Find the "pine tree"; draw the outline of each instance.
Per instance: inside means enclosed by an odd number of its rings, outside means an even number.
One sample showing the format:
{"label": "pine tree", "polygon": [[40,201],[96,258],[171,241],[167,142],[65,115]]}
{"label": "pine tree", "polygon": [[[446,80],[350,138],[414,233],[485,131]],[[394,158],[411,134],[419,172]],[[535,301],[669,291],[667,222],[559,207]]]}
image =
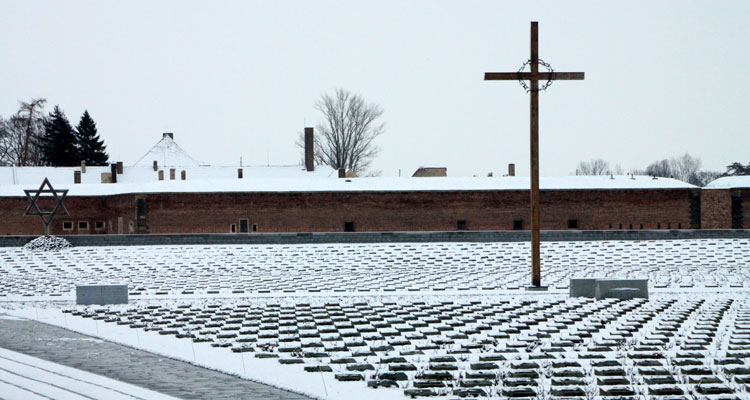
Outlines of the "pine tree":
{"label": "pine tree", "polygon": [[88,166],[103,166],[107,165],[109,158],[103,141],[98,137],[96,125],[86,109],[83,114],[79,123],[76,129],[76,145],[79,156],[79,162],[84,160]]}
{"label": "pine tree", "polygon": [[63,111],[56,105],[54,111],[50,113],[44,124],[45,130],[45,134],[41,144],[42,154],[42,159],[45,164],[51,166],[76,166],[80,163],[76,146],[76,138],[73,130]]}

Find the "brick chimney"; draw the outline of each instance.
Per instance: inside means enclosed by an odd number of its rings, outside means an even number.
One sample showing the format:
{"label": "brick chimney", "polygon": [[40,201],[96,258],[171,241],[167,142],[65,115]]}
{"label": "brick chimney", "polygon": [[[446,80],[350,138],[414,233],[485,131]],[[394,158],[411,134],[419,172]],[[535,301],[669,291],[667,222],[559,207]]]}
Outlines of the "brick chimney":
{"label": "brick chimney", "polygon": [[74,184],[80,184],[81,182],[81,171],[74,171]]}
{"label": "brick chimney", "polygon": [[346,176],[346,170],[343,168],[339,168],[338,171],[338,178],[345,178]]}
{"label": "brick chimney", "polygon": [[82,160],[81,163],[81,173],[86,173],[86,164],[85,160]]}
{"label": "brick chimney", "polygon": [[185,170],[181,170],[181,180],[186,180],[186,172]]}
{"label": "brick chimney", "polygon": [[238,168],[237,173],[238,179],[243,179],[243,170],[242,168]]}
{"label": "brick chimney", "polygon": [[164,170],[159,170],[158,173],[158,179],[159,181],[163,181],[164,179]]}
{"label": "brick chimney", "polygon": [[310,172],[314,171],[314,133],[312,127],[305,127],[304,132],[305,166],[307,171]]}
{"label": "brick chimney", "polygon": [[170,180],[175,180],[176,170],[175,168],[171,168],[170,171]]}
{"label": "brick chimney", "polygon": [[170,132],[166,132],[164,133],[163,134],[163,138],[168,137],[170,137],[173,141],[174,139],[174,134]]}
{"label": "brick chimney", "polygon": [[157,160],[154,160],[153,163],[153,169],[154,171],[158,171],[158,164]]}
{"label": "brick chimney", "polygon": [[508,176],[515,176],[515,164],[511,163],[509,164],[508,165]]}
{"label": "brick chimney", "polygon": [[117,183],[117,164],[114,163],[110,165],[111,177],[111,183]]}
{"label": "brick chimney", "polygon": [[116,164],[117,168],[117,173],[119,174],[123,174],[124,170],[124,166],[122,161],[118,161]]}

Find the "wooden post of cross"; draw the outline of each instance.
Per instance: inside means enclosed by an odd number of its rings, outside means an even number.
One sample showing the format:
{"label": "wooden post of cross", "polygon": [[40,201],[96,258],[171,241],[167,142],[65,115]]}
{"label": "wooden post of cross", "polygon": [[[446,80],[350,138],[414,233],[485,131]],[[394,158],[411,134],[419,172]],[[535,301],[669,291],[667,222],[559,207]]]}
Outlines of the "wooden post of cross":
{"label": "wooden post of cross", "polygon": [[[542,89],[546,89],[547,85],[555,80],[584,80],[584,72],[555,72],[550,69],[546,72],[539,72],[538,41],[538,22],[531,22],[531,44],[529,64],[531,72],[486,72],[483,80],[515,80],[520,81],[530,94],[530,150],[531,184],[531,241],[532,263],[532,288],[541,288],[540,259],[540,208],[539,175],[539,81],[544,80],[548,81]],[[524,85],[524,81],[529,81],[529,86]]]}

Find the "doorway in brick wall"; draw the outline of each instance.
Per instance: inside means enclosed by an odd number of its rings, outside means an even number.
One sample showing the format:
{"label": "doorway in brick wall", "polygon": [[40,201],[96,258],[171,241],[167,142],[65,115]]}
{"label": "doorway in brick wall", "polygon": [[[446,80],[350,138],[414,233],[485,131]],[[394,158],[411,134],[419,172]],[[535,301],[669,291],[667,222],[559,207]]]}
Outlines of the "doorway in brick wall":
{"label": "doorway in brick wall", "polygon": [[136,201],[136,224],[135,229],[136,233],[141,234],[148,234],[148,210],[147,203],[145,198],[137,198]]}

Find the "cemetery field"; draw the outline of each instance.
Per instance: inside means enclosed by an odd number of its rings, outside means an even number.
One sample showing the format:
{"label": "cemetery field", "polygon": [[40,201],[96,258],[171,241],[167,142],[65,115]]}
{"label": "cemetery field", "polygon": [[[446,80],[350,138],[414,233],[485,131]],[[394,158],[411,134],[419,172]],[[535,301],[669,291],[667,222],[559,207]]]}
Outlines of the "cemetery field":
{"label": "cemetery field", "polygon": [[[452,398],[603,399],[750,399],[750,240],[745,239],[660,241],[542,242],[542,279],[551,289],[543,293],[523,290],[529,279],[528,243],[452,243],[108,247],[73,248],[56,252],[29,252],[16,248],[0,249],[0,313],[32,319],[319,398],[346,399]],[[649,278],[650,298],[633,300],[569,298],[567,281],[573,277]],[[130,297],[128,305],[75,306],[75,284],[127,284]]]}

